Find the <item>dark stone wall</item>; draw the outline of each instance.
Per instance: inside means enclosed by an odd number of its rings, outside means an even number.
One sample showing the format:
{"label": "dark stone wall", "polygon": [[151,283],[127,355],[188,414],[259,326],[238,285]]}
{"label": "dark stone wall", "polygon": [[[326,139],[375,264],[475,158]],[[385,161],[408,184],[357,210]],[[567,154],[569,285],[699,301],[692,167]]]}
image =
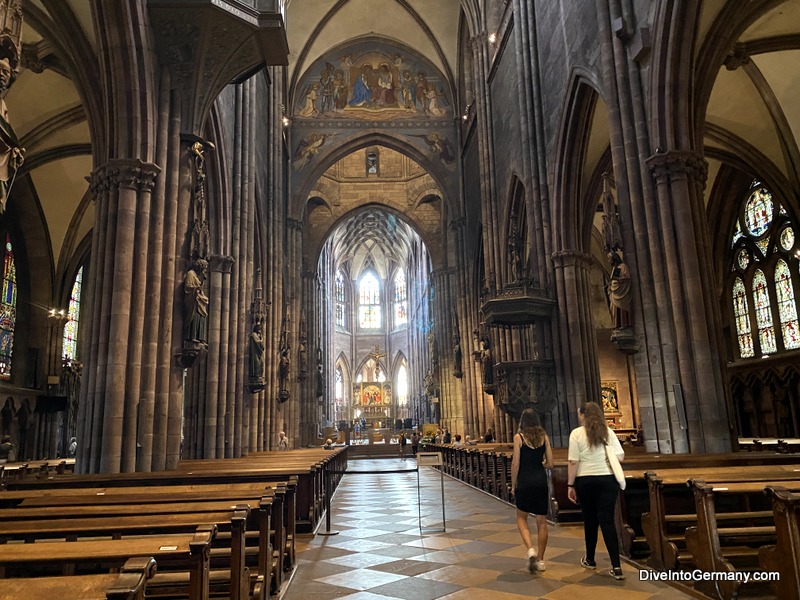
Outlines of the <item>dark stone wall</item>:
{"label": "dark stone wall", "polygon": [[577,68],[585,72],[594,72],[600,81],[601,59],[596,10],[586,10],[586,4],[579,2],[536,2],[536,31],[541,69],[542,109],[544,118],[545,140],[548,155],[552,155],[552,151],[557,139],[572,72]]}
{"label": "dark stone wall", "polygon": [[496,188],[494,192],[494,201],[498,206],[499,221],[496,225],[504,231],[505,217],[512,175],[522,172],[522,149],[520,136],[519,101],[519,89],[521,85],[521,76],[517,64],[515,42],[512,35],[498,57],[490,83],[492,110],[494,161],[496,180]]}
{"label": "dark stone wall", "polygon": [[464,205],[466,221],[465,240],[467,257],[473,257],[480,242],[481,208],[480,177],[479,152],[477,139],[473,128],[473,135],[469,136],[462,155],[462,163],[464,198]]}

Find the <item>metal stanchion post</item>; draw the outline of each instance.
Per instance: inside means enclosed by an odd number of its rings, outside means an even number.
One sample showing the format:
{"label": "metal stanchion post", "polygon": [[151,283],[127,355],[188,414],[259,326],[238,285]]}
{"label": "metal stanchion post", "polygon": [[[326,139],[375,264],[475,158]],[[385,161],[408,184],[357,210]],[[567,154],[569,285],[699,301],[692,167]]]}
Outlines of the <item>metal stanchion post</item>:
{"label": "metal stanchion post", "polygon": [[323,475],[324,477],[326,513],[326,532],[319,532],[319,535],[323,535],[327,536],[334,535],[338,535],[339,531],[331,530],[331,488],[330,479],[331,475],[326,463],[326,467]]}

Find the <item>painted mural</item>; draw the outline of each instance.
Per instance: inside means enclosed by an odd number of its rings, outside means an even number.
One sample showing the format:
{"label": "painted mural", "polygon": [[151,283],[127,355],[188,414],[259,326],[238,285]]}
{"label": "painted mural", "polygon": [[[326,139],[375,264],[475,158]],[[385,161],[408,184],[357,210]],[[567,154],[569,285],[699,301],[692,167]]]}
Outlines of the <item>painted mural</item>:
{"label": "painted mural", "polygon": [[300,80],[294,106],[294,116],[311,119],[341,119],[388,120],[430,118],[435,120],[452,116],[452,103],[439,71],[428,61],[390,44],[361,42],[342,51],[332,53],[315,61]]}

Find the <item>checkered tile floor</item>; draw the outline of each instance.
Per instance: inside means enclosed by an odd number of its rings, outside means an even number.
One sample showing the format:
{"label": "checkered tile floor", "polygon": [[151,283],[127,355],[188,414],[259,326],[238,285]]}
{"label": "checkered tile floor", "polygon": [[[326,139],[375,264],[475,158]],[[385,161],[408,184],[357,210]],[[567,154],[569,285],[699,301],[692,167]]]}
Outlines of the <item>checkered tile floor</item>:
{"label": "checkered tile floor", "polygon": [[[555,600],[663,600],[690,597],[662,583],[639,582],[638,569],[625,563],[626,581],[614,581],[607,573],[610,566],[602,545],[597,549],[598,571],[583,570],[578,564],[583,552],[582,528],[550,526],[550,537],[545,558],[547,571],[530,575],[515,521],[514,507],[445,476],[446,532],[428,532],[442,527],[440,473],[429,466],[420,468],[423,534],[420,530],[416,473],[346,475],[333,498],[331,529],[340,531],[339,535],[298,539],[298,567],[281,600],[318,600],[336,598],[359,600],[405,599],[410,600],[517,600],[536,598]],[[394,458],[351,461],[349,469],[369,472],[416,467],[415,460]]]}

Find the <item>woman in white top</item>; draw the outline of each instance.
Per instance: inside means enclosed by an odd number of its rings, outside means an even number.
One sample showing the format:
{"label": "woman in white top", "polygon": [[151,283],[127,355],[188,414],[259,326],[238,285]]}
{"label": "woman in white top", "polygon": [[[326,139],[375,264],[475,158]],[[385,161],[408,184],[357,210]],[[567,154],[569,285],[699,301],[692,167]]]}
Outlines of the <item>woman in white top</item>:
{"label": "woman in white top", "polygon": [[594,403],[588,403],[579,409],[579,421],[582,425],[571,432],[569,443],[568,462],[568,498],[575,504],[580,504],[583,515],[586,555],[580,562],[583,567],[596,570],[595,554],[599,526],[612,564],[610,575],[619,580],[625,579],[620,564],[618,539],[614,521],[614,512],[619,493],[619,487],[607,459],[606,444],[610,445],[621,462],[624,458],[624,452],[614,432],[608,428],[601,406]]}

